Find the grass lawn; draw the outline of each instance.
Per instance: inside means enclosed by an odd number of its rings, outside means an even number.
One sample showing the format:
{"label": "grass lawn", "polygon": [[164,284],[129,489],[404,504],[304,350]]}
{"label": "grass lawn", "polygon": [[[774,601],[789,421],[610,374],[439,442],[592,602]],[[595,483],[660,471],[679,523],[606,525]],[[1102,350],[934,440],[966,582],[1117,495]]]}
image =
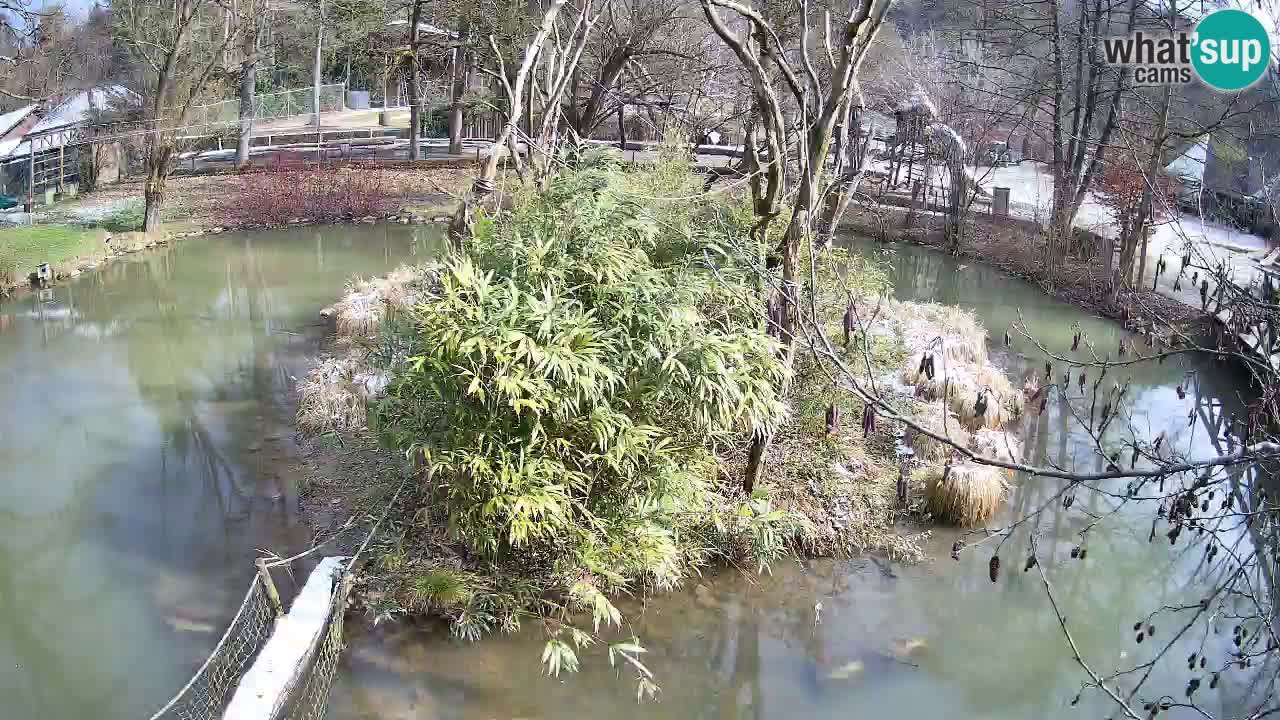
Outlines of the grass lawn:
{"label": "grass lawn", "polygon": [[0,229],[0,286],[21,281],[29,273],[35,271],[39,264],[47,262],[53,265],[82,256],[100,253],[104,250],[103,242],[104,234],[103,230],[66,225],[46,225],[29,227],[13,227]]}

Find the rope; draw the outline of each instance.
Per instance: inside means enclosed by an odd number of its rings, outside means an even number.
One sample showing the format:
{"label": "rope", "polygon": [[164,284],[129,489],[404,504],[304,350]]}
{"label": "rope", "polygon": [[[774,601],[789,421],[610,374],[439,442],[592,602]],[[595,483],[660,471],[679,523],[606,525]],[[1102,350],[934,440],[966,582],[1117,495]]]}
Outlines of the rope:
{"label": "rope", "polygon": [[407,483],[408,477],[406,476],[401,482],[398,488],[386,505],[381,515],[371,528],[370,531],[363,542],[352,557],[345,568],[344,573],[350,573],[355,564],[368,545],[374,535],[396,501]]}
{"label": "rope", "polygon": [[[353,527],[353,520],[349,519],[343,526],[326,539],[308,549],[290,557],[277,560],[265,563],[266,568],[272,568],[289,564],[293,561],[297,560],[309,555],[332,542],[344,533]],[[274,554],[272,553],[263,553],[266,554]]]}

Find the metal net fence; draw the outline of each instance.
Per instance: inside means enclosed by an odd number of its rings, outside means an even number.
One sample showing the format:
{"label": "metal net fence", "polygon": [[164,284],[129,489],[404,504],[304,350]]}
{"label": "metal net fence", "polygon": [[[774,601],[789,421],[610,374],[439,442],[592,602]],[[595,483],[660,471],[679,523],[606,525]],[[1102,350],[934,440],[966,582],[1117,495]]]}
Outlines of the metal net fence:
{"label": "metal net fence", "polygon": [[150,720],[219,720],[230,691],[238,684],[243,674],[271,632],[276,615],[271,601],[261,579],[255,576],[241,605],[226,632],[205,662],[188,683],[168,704],[153,715]]}
{"label": "metal net fence", "polygon": [[[314,87],[259,95],[255,96],[255,121],[315,113]],[[239,118],[239,99],[234,99],[193,108],[189,122],[194,125],[235,123]],[[331,112],[343,110],[345,86],[340,84],[320,85],[320,112]]]}
{"label": "metal net fence", "polygon": [[322,720],[327,715],[329,695],[337,674],[340,656],[344,648],[343,631],[345,607],[348,587],[347,580],[340,578],[331,601],[325,630],[318,638],[310,654],[307,667],[288,702],[272,716],[272,720]]}

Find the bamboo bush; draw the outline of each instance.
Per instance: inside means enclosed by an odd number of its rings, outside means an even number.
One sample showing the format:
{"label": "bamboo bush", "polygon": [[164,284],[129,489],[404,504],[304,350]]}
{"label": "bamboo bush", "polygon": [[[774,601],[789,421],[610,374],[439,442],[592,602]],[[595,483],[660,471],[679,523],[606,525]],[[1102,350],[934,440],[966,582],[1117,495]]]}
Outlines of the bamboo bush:
{"label": "bamboo bush", "polygon": [[[779,392],[786,374],[777,345],[759,326],[764,313],[747,271],[715,248],[732,246],[742,225],[719,217],[731,212],[698,198],[701,183],[682,165],[670,163],[626,173],[597,156],[552,180],[544,192],[519,195],[515,207],[495,217],[478,213],[464,251],[443,261],[434,280],[419,288],[415,304],[383,328],[408,358],[373,413],[378,430],[431,474],[420,502],[430,511],[442,511],[450,540],[478,563],[521,563],[522,572],[538,579],[534,599],[560,592],[568,609],[587,611],[599,625],[618,621],[605,594],[626,590],[672,588],[709,557],[741,552],[761,564],[781,555],[802,524],[761,495],[743,497],[722,481],[716,450],[755,433],[772,431],[787,415]],[[508,624],[522,610],[516,602],[489,613],[487,629]],[[571,665],[572,648],[554,638],[543,661]],[[431,582],[417,589],[441,605]],[[456,614],[472,623],[482,615],[462,609]],[[450,594],[459,603],[472,596]]]}

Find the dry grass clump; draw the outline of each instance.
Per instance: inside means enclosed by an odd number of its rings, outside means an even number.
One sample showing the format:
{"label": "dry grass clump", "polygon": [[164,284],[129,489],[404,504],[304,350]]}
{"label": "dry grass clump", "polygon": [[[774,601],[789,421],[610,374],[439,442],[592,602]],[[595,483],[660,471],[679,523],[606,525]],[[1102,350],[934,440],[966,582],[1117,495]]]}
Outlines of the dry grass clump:
{"label": "dry grass clump", "polygon": [[361,362],[353,357],[324,359],[299,383],[300,401],[296,416],[297,423],[300,429],[311,434],[359,429],[365,426],[367,395],[362,390],[367,382],[366,373]]}
{"label": "dry grass clump", "polygon": [[419,285],[426,275],[426,268],[403,266],[385,276],[368,280],[356,280],[349,285],[343,298],[332,307],[336,333],[341,337],[368,337],[374,335],[386,315],[388,309],[407,308],[417,302]]}
{"label": "dry grass clump", "polygon": [[[954,413],[948,412],[944,428],[942,413],[936,412],[936,408],[926,405],[921,405],[918,423],[936,434],[945,436],[960,447],[969,447],[973,439],[971,435],[962,425]],[[913,433],[909,445],[916,452],[916,457],[928,463],[941,463],[951,456],[954,450],[952,446],[921,433]]]}
{"label": "dry grass clump", "polygon": [[[986,331],[971,312],[954,306],[889,300],[882,306],[881,315],[895,324],[909,354],[916,356],[917,362],[920,354],[929,349],[938,349],[945,353],[947,359],[965,363],[984,363],[988,358],[985,345]],[[940,347],[934,347],[935,341],[940,341]]]}
{"label": "dry grass clump", "polygon": [[411,307],[419,301],[426,278],[432,273],[431,266],[401,266],[384,277],[353,281],[340,301],[322,312],[322,316],[332,318],[337,336],[334,345],[336,356],[323,360],[299,384],[301,398],[297,414],[298,428],[309,433],[357,430],[366,426],[368,401],[383,395],[393,376],[387,370],[375,368],[369,358],[371,338],[376,335],[388,312]]}
{"label": "dry grass clump", "polygon": [[[998,369],[985,362],[981,365],[972,364],[964,365],[952,360],[947,367],[937,366],[932,379],[919,371],[919,355],[905,362],[901,373],[904,382],[915,386],[917,397],[930,401],[944,401],[949,412],[958,418],[961,424],[971,432],[984,427],[995,429],[1002,427],[1009,419],[1020,413],[1024,405],[1023,396]],[[978,415],[979,399],[984,394],[986,400],[982,415]]]}
{"label": "dry grass clump", "polygon": [[334,306],[335,328],[338,336],[356,336],[367,337],[374,334],[381,322],[384,311],[382,297],[373,291],[362,291],[353,288],[346,293],[340,302]]}
{"label": "dry grass clump", "polygon": [[974,434],[970,448],[974,451],[986,457],[1006,462],[1022,462],[1022,451],[1020,443],[1012,433],[984,428]]}
{"label": "dry grass clump", "polygon": [[[882,310],[882,316],[896,328],[909,352],[899,369],[903,382],[915,386],[917,396],[932,401],[944,401],[947,408],[971,432],[983,428],[997,429],[1022,412],[1026,401],[1022,390],[1014,387],[1003,372],[990,363],[985,346],[985,331],[970,312],[957,308],[937,305],[890,301]],[[924,372],[921,362],[926,357],[932,358],[932,373]]]}
{"label": "dry grass clump", "polygon": [[901,375],[904,382],[915,387],[917,395],[928,400],[938,400],[943,398],[944,394],[950,399],[977,389],[977,384],[969,366],[955,361],[947,363],[938,362],[939,358],[935,355],[935,364],[932,377],[921,371],[920,361],[923,353],[908,356],[901,369]]}
{"label": "dry grass clump", "polygon": [[376,281],[380,292],[387,303],[396,308],[404,308],[412,306],[418,300],[417,284],[424,276],[424,269],[416,267],[402,266]]}
{"label": "dry grass clump", "polygon": [[979,386],[985,389],[996,398],[1001,406],[1013,416],[1020,415],[1025,405],[1025,397],[1021,388],[1016,388],[1004,372],[987,362],[978,367],[974,375],[974,379]]}
{"label": "dry grass clump", "polygon": [[[901,534],[894,525],[897,513],[897,469],[888,456],[890,450],[870,445],[856,432],[830,437],[804,430],[794,420],[780,432],[766,460],[766,476],[776,507],[804,515],[810,528],[802,542],[804,554],[816,556],[873,552],[882,553],[896,560],[914,562],[923,559],[923,552],[916,539]],[[740,452],[721,453],[722,467],[734,469],[731,481],[735,486],[741,481],[737,475],[746,457],[745,446]]]}
{"label": "dry grass clump", "polygon": [[[975,389],[971,392],[961,394],[950,403],[951,408],[960,418],[965,427],[971,431],[976,432],[984,428],[991,429],[1000,429],[1010,418],[1011,414],[1000,402],[994,393],[983,390]],[[985,407],[980,406],[985,400]]]}
{"label": "dry grass clump", "polygon": [[356,430],[366,425],[368,401],[379,397],[392,381],[390,373],[367,366],[362,354],[354,353],[345,357],[324,359],[299,383],[300,401],[296,417],[299,428],[308,433],[317,434],[326,432]]}
{"label": "dry grass clump", "polygon": [[1003,503],[1007,489],[1003,473],[997,468],[969,463],[961,463],[948,467],[935,465],[919,469],[912,475],[916,481],[925,483],[926,508],[936,519],[959,526],[972,527],[983,525],[992,519]]}
{"label": "dry grass clump", "polygon": [[1038,394],[1041,387],[1039,377],[1035,372],[1027,372],[1022,389],[1024,400],[1029,400]]}

